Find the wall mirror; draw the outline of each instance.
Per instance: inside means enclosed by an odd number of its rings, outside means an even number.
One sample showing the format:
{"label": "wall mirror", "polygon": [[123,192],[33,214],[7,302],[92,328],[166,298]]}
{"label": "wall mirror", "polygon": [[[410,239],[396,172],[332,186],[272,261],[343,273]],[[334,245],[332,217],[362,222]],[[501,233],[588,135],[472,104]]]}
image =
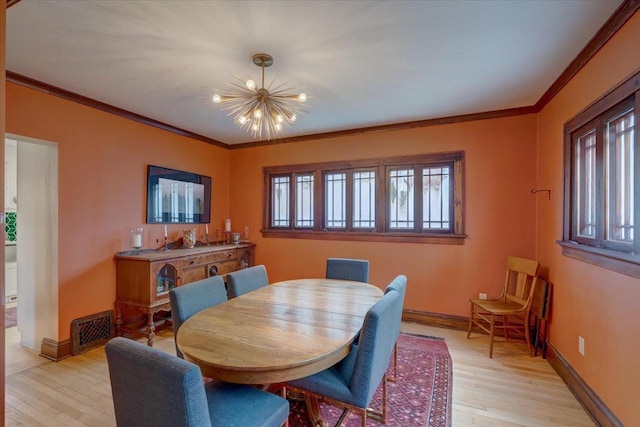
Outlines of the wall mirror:
{"label": "wall mirror", "polygon": [[211,198],[211,177],[152,165],[148,165],[147,176],[147,223],[203,223],[208,224],[210,220]]}

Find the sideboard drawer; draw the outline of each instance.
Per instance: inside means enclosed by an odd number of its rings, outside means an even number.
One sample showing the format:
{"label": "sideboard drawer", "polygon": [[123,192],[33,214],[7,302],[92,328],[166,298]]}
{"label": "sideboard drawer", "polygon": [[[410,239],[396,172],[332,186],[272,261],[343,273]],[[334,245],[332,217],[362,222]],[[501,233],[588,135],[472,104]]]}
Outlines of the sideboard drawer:
{"label": "sideboard drawer", "polygon": [[208,254],[189,256],[182,260],[182,268],[184,269],[189,268],[195,266],[202,265],[225,260],[232,259],[236,257],[236,250],[227,250]]}

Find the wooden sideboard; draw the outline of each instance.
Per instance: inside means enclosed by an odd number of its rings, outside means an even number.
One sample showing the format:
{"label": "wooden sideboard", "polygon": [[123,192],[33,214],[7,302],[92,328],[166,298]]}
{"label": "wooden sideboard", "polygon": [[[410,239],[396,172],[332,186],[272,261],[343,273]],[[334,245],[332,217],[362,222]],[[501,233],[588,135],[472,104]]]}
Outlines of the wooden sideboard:
{"label": "wooden sideboard", "polygon": [[233,245],[198,246],[191,249],[155,250],[143,251],[138,254],[130,252],[121,252],[116,255],[117,279],[115,310],[116,317],[115,321],[117,334],[121,336],[126,333],[131,334],[140,334],[147,337],[147,344],[152,347],[157,327],[170,324],[170,313],[169,290],[182,285],[216,275],[225,275],[230,272],[253,265],[255,244],[241,243]]}

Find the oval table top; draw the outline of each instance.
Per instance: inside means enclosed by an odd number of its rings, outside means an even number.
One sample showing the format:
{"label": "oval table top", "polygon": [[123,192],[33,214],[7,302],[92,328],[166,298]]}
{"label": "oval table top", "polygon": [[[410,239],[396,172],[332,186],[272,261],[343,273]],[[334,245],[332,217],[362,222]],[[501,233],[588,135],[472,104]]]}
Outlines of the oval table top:
{"label": "oval table top", "polygon": [[370,307],[380,299],[383,293],[379,288],[365,283],[328,279],[297,279],[275,283],[206,309],[189,318],[180,328],[177,335],[177,344],[186,359],[200,366],[203,375],[223,381],[248,384],[262,384],[282,382],[307,376],[332,366],[348,354],[352,343],[363,325],[364,317]]}

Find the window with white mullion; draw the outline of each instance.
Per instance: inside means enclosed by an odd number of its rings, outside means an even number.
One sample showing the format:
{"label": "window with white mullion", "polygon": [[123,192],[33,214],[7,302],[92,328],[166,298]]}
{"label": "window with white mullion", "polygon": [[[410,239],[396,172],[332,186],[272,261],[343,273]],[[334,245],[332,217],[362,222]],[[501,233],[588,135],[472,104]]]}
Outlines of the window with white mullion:
{"label": "window with white mullion", "polygon": [[351,239],[363,241],[406,241],[430,243],[460,244],[464,238],[463,203],[464,152],[450,152],[407,156],[403,157],[268,167],[264,168],[265,187],[263,226],[262,232],[265,237],[340,239]]}
{"label": "window with white mullion", "polygon": [[415,226],[415,222],[414,218],[415,212],[414,178],[415,172],[413,167],[409,168],[397,169],[391,169],[388,176],[389,188],[389,200],[388,204],[389,216],[389,230],[413,230]]}
{"label": "window with white mullion", "polygon": [[423,205],[422,214],[422,229],[428,231],[436,231],[449,230],[451,226],[450,216],[451,198],[450,178],[451,172],[451,166],[444,166],[440,167],[428,167],[422,168],[422,201]]}
{"label": "window with white mullion", "polygon": [[312,228],[314,225],[314,174],[300,174],[295,176],[296,187],[295,200],[296,207],[295,212],[295,228]]}
{"label": "window with white mullion", "polygon": [[357,171],[352,174],[353,186],[353,199],[352,225],[353,229],[374,229],[376,216],[376,171]]}
{"label": "window with white mullion", "polygon": [[607,166],[607,183],[606,188],[608,199],[606,240],[620,243],[631,244],[634,239],[634,119],[633,110],[624,113],[608,123],[608,138],[606,142]]}
{"label": "window with white mullion", "polygon": [[574,212],[575,218],[575,235],[579,237],[594,239],[596,235],[596,134],[596,129],[591,129],[585,134],[577,138],[574,149],[574,165],[576,172],[576,178],[574,181],[574,191],[576,195],[576,208]]}
{"label": "window with white mullion", "polygon": [[346,173],[342,172],[333,172],[324,174],[325,198],[324,206],[325,210],[324,228],[329,229],[345,229],[347,225],[346,213],[347,199],[346,201],[347,179]]}
{"label": "window with white mullion", "polygon": [[273,176],[271,182],[272,193],[271,208],[271,226],[275,228],[285,228],[290,226],[290,204],[291,182],[290,176]]}
{"label": "window with white mullion", "polygon": [[640,210],[636,203],[640,198],[640,152],[640,138],[635,130],[640,104],[640,72],[637,72],[601,97],[571,120],[565,124],[565,182],[569,185],[564,196],[565,220],[563,224],[563,239],[559,243],[563,248],[564,255],[640,279],[640,236],[636,229],[640,221]]}

